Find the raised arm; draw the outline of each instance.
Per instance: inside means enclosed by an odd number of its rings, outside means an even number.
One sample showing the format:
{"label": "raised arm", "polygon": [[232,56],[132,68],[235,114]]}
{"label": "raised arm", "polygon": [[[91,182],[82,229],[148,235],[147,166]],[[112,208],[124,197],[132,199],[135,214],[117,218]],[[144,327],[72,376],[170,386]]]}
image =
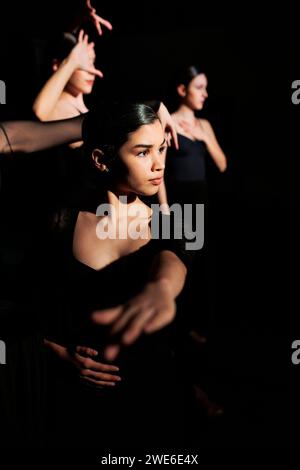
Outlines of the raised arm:
{"label": "raised arm", "polygon": [[74,72],[78,69],[84,70],[94,75],[101,77],[103,76],[102,72],[96,69],[93,64],[95,56],[93,43],[88,43],[88,36],[81,30],[79,34],[78,41],[68,56],[59,66],[43,87],[36,98],[33,105],[33,110],[35,114],[41,121],[45,121],[54,119],[57,117],[53,113],[60,97],[66,85]]}
{"label": "raised arm", "polygon": [[9,121],[0,123],[0,153],[5,154],[16,153],[20,152],[25,153],[29,153],[44,150],[56,146],[70,143],[82,140],[82,125],[84,114],[75,118],[48,122],[47,123],[31,121]]}

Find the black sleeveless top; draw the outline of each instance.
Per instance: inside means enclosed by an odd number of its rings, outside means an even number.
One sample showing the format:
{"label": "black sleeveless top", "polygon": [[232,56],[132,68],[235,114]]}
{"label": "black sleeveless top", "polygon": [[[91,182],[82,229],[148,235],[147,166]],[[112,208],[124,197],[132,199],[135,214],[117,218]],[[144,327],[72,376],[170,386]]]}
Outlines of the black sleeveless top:
{"label": "black sleeveless top", "polygon": [[207,151],[205,143],[203,141],[193,140],[178,133],[179,151],[173,148],[168,150],[166,170],[165,172],[167,180],[174,182],[205,181],[206,177],[205,163],[205,159]]}
{"label": "black sleeveless top", "polygon": [[[91,324],[90,315],[93,311],[117,306],[124,303],[140,292],[149,278],[149,274],[153,264],[154,257],[163,250],[173,251],[188,266],[192,257],[192,252],[186,252],[184,246],[185,240],[166,240],[152,239],[139,249],[114,261],[100,270],[96,270],[82,263],[75,258],[72,251],[73,235],[79,211],[75,209],[65,209],[58,213],[55,224],[52,248],[49,254],[51,273],[47,272],[47,278],[51,277],[51,295],[47,295],[47,307],[48,311],[45,334],[49,339],[68,346],[84,345],[93,347],[99,351],[99,358],[101,362],[101,352],[110,339],[108,327]],[[169,341],[172,325],[150,335],[146,335],[138,340],[133,346],[124,349],[118,362],[124,363],[128,376],[132,370],[136,378],[136,370],[142,356],[149,367],[155,363],[154,358],[163,362],[163,357],[170,357]]]}

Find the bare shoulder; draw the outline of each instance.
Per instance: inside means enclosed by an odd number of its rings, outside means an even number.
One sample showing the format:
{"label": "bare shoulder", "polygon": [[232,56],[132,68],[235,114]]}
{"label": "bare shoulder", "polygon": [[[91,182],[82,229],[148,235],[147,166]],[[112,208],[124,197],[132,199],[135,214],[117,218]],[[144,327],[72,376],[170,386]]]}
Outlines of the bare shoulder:
{"label": "bare shoulder", "polygon": [[78,224],[81,225],[86,228],[93,226],[99,221],[99,217],[96,216],[96,214],[85,211],[80,211],[78,215]]}
{"label": "bare shoulder", "polygon": [[64,100],[59,100],[56,105],[52,112],[49,115],[48,120],[59,120],[72,118],[77,116],[78,112],[75,110],[73,106],[72,106]]}
{"label": "bare shoulder", "polygon": [[171,114],[171,116],[175,124],[177,129],[176,128],[177,132],[183,133],[182,132],[183,130],[181,125],[180,122],[180,116],[175,112]]}
{"label": "bare shoulder", "polygon": [[212,129],[212,127],[210,123],[207,119],[198,119],[198,121],[202,127],[208,129]]}

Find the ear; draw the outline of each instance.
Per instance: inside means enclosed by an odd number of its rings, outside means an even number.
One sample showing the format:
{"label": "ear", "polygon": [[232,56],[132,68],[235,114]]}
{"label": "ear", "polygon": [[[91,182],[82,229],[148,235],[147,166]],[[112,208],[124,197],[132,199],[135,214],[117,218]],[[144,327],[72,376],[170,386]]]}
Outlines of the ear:
{"label": "ear", "polygon": [[177,92],[181,98],[184,98],[186,95],[186,86],[183,84],[181,84],[177,86]]}
{"label": "ear", "polygon": [[102,172],[107,172],[109,171],[106,164],[104,162],[103,164],[104,152],[99,149],[94,149],[92,153],[92,157],[94,164],[98,170],[99,169]]}

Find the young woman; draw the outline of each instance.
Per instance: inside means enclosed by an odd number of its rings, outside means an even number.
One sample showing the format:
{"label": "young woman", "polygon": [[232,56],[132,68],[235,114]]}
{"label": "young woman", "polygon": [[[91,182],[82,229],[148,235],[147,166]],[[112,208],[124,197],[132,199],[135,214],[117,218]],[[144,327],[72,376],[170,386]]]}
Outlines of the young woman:
{"label": "young woman", "polygon": [[94,67],[95,56],[94,43],[89,43],[87,35],[81,30],[78,37],[78,42],[74,36],[68,33],[64,35],[63,39],[56,44],[52,53],[53,59],[52,67],[53,73],[40,92],[34,102],[33,109],[37,117],[42,121],[46,121],[70,118],[87,112],[88,110],[84,102],[84,95],[91,94],[96,76],[103,77],[102,73]]}
{"label": "young woman", "polygon": [[[127,247],[123,239],[119,246],[112,240],[113,245],[107,249],[106,255],[121,256],[123,260],[127,260],[126,250],[135,249],[134,253],[139,253],[138,259],[142,269],[130,271],[126,261],[123,270],[123,281],[115,284],[110,283],[110,289],[101,288],[101,281],[97,289],[92,290],[95,311],[102,307],[109,307],[113,299],[114,311],[95,314],[95,323],[102,323],[114,322],[115,331],[122,329],[123,335],[114,336],[113,348],[107,351],[108,357],[113,358],[118,352],[118,345],[131,343],[137,339],[144,330],[150,332],[157,331],[172,320],[175,312],[174,299],[182,287],[185,275],[185,269],[182,263],[174,253],[178,253],[172,243],[167,245],[159,244],[154,240],[152,241],[146,238],[136,241],[130,239]],[[81,138],[81,125],[83,117],[79,117],[69,120],[45,123],[31,122],[14,122],[2,123],[0,131],[0,151],[11,155],[18,152],[28,152],[37,151],[52,145],[57,145],[74,141]],[[132,161],[128,161],[128,168],[132,171],[126,171],[126,166],[116,159],[116,172],[112,172],[113,177],[98,160],[101,159],[101,152],[94,151],[93,159],[99,163],[98,174],[103,170],[104,180],[101,178],[101,184],[98,188],[102,194],[102,182],[106,182],[104,186],[108,196],[115,200],[114,189],[120,176],[120,183],[136,173],[136,178],[130,178],[132,186],[131,190],[122,188],[131,200],[134,190],[145,194],[152,194],[157,191],[159,181],[144,181],[144,172],[141,167],[139,173],[134,170],[136,166],[132,168]],[[104,381],[109,382],[109,378],[97,373],[101,371],[103,364],[90,358],[96,355],[96,350],[87,349],[79,344],[76,353],[71,353],[63,342],[64,346],[47,342],[55,350],[60,358],[72,361],[84,381],[97,385],[104,386]],[[154,128],[155,141],[153,145],[154,149],[149,149],[151,132],[145,145],[144,153],[151,152],[151,158],[144,155],[142,151],[135,155],[137,162],[145,157],[148,163],[152,158],[152,152],[155,152],[155,168],[158,164],[158,160],[162,159],[159,168],[151,169],[151,164],[148,169],[148,173],[154,174],[154,180],[158,180],[156,172],[163,173],[162,165],[164,160],[165,144],[157,150],[157,132],[161,140],[162,145],[164,138],[162,128],[156,114],[149,108],[145,107],[150,114],[148,121],[143,118],[143,113],[137,112],[138,107],[132,115],[136,118],[135,125],[147,128],[149,123],[150,130]],[[98,219],[91,211],[91,207],[95,208],[100,201],[95,197],[96,193],[94,191],[92,197],[84,198],[82,202],[86,209],[88,203],[89,209],[78,213],[78,222],[81,218],[78,230],[83,231],[84,238],[92,234],[92,222]],[[172,123],[164,106],[159,104],[159,114],[163,123],[163,129],[166,125],[172,129]],[[96,135],[101,139],[101,135],[109,135],[109,139],[112,138],[104,124],[106,119],[98,123]],[[105,343],[98,340],[103,334],[96,335],[93,326],[91,330],[92,336],[88,337],[93,340],[95,345],[100,347],[107,343],[108,335],[105,335]],[[83,293],[83,305],[91,314],[91,306],[90,299]],[[91,143],[90,131],[95,128],[92,118],[91,125],[86,125],[87,133],[86,142]],[[135,276],[129,289],[127,285],[122,286],[122,282],[126,281],[130,272]],[[69,244],[65,245],[64,258],[68,258],[72,241],[68,240]],[[112,372],[116,372],[116,366],[108,365],[105,372],[112,377]],[[80,281],[78,290],[72,285],[71,290],[79,294],[85,286]],[[133,367],[135,378],[140,377],[143,384],[144,380],[140,374],[140,370]],[[76,317],[76,311],[80,302],[75,302],[75,310],[69,309],[69,314]],[[138,359],[139,353],[130,352],[134,362]],[[74,332],[74,327],[73,331],[64,329],[64,333],[71,337]],[[64,323],[66,313],[63,309],[61,321]],[[148,365],[152,366],[152,358],[147,357]],[[156,379],[161,380],[158,372],[154,369]],[[136,201],[140,207],[147,208],[140,201]],[[80,237],[79,247],[85,246]],[[104,294],[110,298],[110,302],[105,301]],[[52,313],[53,315],[59,306],[55,305]],[[56,337],[59,336],[56,323],[55,328]],[[115,376],[108,386],[117,381]],[[119,306],[115,309],[117,298],[120,302]],[[171,369],[165,368],[164,374],[168,373]],[[153,271],[149,274],[148,269],[151,265]],[[95,254],[98,254],[98,246],[90,245],[97,249]],[[126,359],[127,367],[132,361]],[[144,247],[145,239],[150,244]],[[136,250],[142,241],[141,250]],[[127,406],[123,403],[122,413]],[[135,187],[137,183],[141,185],[140,189]],[[112,276],[112,281],[117,281],[116,277]],[[115,261],[109,265],[117,266]],[[52,301],[49,296],[46,303]],[[124,379],[128,376],[124,370]],[[57,398],[61,401],[61,392]],[[144,235],[149,235],[148,228]],[[149,281],[141,283],[143,271],[143,281]],[[125,296],[128,302],[123,302]],[[63,376],[64,384],[67,378]],[[122,136],[125,137],[125,128]],[[78,273],[75,269],[75,278]],[[148,223],[148,210],[146,219]],[[139,107],[143,110],[143,104]],[[108,149],[104,144],[103,148]],[[104,272],[103,280],[106,277]],[[135,275],[138,281],[136,284]],[[122,392],[123,400],[125,395]],[[70,402],[70,395],[67,398]],[[128,120],[128,124],[133,121]],[[94,274],[94,269],[90,272]],[[151,347],[148,352],[152,352]],[[69,372],[65,373],[69,377]],[[63,390],[67,390],[64,385]],[[73,392],[71,387],[71,397]],[[99,401],[97,396],[97,406]],[[169,350],[167,355],[169,359]],[[114,139],[118,138],[117,134]],[[148,263],[144,264],[147,259]],[[70,324],[74,326],[74,322]]]}
{"label": "young woman", "polygon": [[[93,446],[98,439],[107,444],[130,445],[126,431],[129,420],[133,428],[131,445],[140,446],[155,422],[156,433],[151,436],[150,446],[170,439],[176,420],[181,422],[183,408],[176,402],[179,384],[175,380],[174,350],[171,346],[171,326],[176,308],[175,300],[183,288],[186,271],[185,263],[179,261],[177,255],[186,263],[185,250],[174,250],[173,241],[152,238],[151,229],[152,211],[140,198],[156,194],[163,179],[167,144],[161,122],[153,109],[143,104],[129,105],[111,105],[106,113],[101,109],[101,116],[92,113],[84,121],[86,171],[84,179],[88,183],[89,191],[83,190],[80,207],[59,211],[54,228],[57,242],[51,255],[54,271],[53,279],[57,284],[57,294],[51,303],[46,344],[63,361],[52,368],[56,392],[53,407],[57,414],[58,428],[62,422],[70,430],[68,445],[77,442],[76,433],[78,428],[91,430],[88,436],[80,436],[82,446]],[[63,364],[70,362],[70,354],[76,358],[76,352],[84,352],[86,359],[77,364],[79,370],[76,377],[65,370]],[[109,226],[114,235],[110,237],[104,236]],[[102,363],[110,361],[105,371]],[[97,425],[98,419],[102,423],[101,430]],[[110,211],[104,216],[101,209]],[[131,346],[119,349],[123,345]]]}
{"label": "young woman", "polygon": [[[206,119],[196,118],[196,112],[201,111],[208,96],[207,88],[208,82],[205,72],[198,67],[192,65],[181,70],[175,81],[177,97],[179,101],[179,105],[177,109],[172,115],[175,123],[179,141],[179,150],[173,152],[169,152],[167,164],[166,179],[167,198],[169,203],[177,202],[182,203],[196,203],[204,202],[207,196],[206,159],[211,158],[221,173],[226,170],[227,164],[225,155],[218,142],[211,124]],[[166,202],[164,197],[161,189],[161,202]]]}

